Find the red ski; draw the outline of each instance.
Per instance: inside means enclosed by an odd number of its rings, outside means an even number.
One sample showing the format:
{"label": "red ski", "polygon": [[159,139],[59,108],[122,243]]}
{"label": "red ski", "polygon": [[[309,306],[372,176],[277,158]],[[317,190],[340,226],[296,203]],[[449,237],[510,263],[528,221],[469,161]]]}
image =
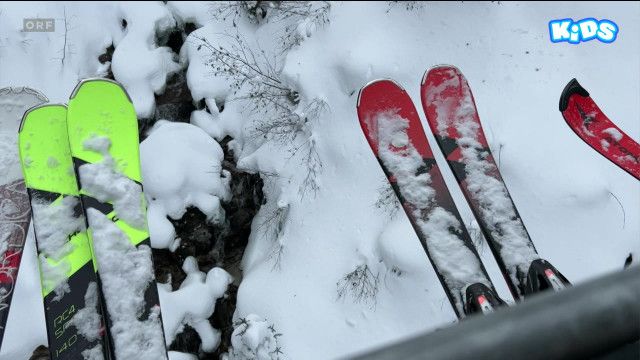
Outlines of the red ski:
{"label": "red ski", "polygon": [[13,293],[18,274],[22,253],[28,230],[31,215],[29,200],[20,168],[20,162],[18,153],[17,134],[21,118],[24,112],[31,107],[47,101],[46,97],[37,91],[26,87],[10,87],[0,89],[0,347],[1,347]]}
{"label": "red ski", "polygon": [[450,301],[455,312],[459,318],[474,312],[486,312],[504,303],[498,297],[466,229],[443,179],[427,140],[418,115],[411,99],[405,90],[391,80],[378,80],[365,85],[359,93],[357,108],[360,125],[369,144],[400,201],[424,248]]}
{"label": "red ski", "polygon": [[606,116],[576,79],[572,79],[565,87],[560,98],[559,109],[567,123],[578,136],[595,150],[640,181],[640,145],[632,139],[619,128]]}
{"label": "red ski", "polygon": [[548,288],[559,289],[569,282],[552,265],[540,258],[532,242],[495,163],[482,128],[472,93],[466,79],[458,69],[452,66],[444,65],[427,70],[423,78],[421,88],[421,99],[428,123],[437,141],[479,224],[515,300],[531,293],[541,291]]}

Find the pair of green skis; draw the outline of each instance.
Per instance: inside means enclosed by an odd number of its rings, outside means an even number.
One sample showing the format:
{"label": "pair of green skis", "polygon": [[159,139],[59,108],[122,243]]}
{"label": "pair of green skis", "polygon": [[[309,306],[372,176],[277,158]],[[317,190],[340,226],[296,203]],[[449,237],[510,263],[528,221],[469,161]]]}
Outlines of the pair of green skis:
{"label": "pair of green skis", "polygon": [[[137,117],[131,100],[122,86],[116,82],[105,79],[89,79],[79,83],[72,93],[68,104],[45,104],[30,109],[24,114],[19,133],[20,159],[33,212],[33,220],[37,243],[50,354],[52,359],[129,359],[133,351],[138,352],[137,358],[161,359],[167,357],[163,334],[157,290],[152,272],[139,294],[128,294],[136,289],[125,288],[129,279],[108,266],[126,260],[132,269],[139,268],[139,263],[152,264],[148,228],[124,220],[117,210],[122,208],[105,194],[91,193],[92,186],[103,174],[93,174],[91,179],[84,178],[83,167],[111,165],[110,176],[118,176],[139,189],[132,194],[139,197],[140,212],[146,220],[144,201],[142,194]],[[128,240],[128,244],[106,244],[106,248],[117,253],[97,254],[96,238],[106,238],[95,229],[105,229],[105,223],[92,223],[91,210],[104,217],[110,227],[106,235]],[[134,319],[124,319],[135,300],[142,300],[133,314]],[[87,145],[97,140],[105,145],[103,151]],[[119,183],[103,185],[118,187]],[[123,251],[120,260],[117,251]]]}

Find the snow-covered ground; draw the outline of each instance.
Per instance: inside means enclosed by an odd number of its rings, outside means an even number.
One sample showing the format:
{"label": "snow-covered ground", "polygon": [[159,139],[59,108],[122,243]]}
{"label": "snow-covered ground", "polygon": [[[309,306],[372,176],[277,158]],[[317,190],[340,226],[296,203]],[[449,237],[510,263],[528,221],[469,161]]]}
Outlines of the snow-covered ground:
{"label": "snow-covered ground", "polygon": [[[356,117],[357,90],[375,78],[393,78],[407,90],[420,110],[419,86],[423,71],[436,64],[453,64],[463,72],[469,81],[488,140],[511,194],[541,256],[552,263],[575,284],[621,269],[627,256],[640,257],[640,183],[592,150],[567,127],[558,109],[559,94],[570,79],[576,77],[606,114],[633,138],[640,141],[640,3],[433,3],[409,4],[332,2],[325,14],[319,2],[312,7],[327,16],[315,22],[310,17],[286,16],[272,8],[260,22],[209,3],[22,3],[0,3],[0,86],[28,86],[43,92],[53,103],[66,101],[79,79],[106,75],[109,68],[130,93],[140,119],[154,115],[154,93],[163,93],[167,75],[187,66],[187,80],[194,102],[205,101],[207,109],[192,112],[190,125],[161,122],[151,129],[141,148],[145,189],[149,202],[149,223],[153,246],[175,249],[179,240],[166,216],[180,218],[188,206],[197,206],[213,223],[225,216],[219,202],[229,200],[229,173],[221,169],[222,151],[217,142],[229,135],[239,169],[262,175],[266,201],[253,221],[251,236],[242,261],[242,275],[234,318],[237,322],[228,359],[326,359],[344,356],[452,323],[456,318],[404,213],[379,203],[386,181],[363,136]],[[176,292],[159,284],[167,338],[173,339],[183,323],[192,325],[203,338],[203,349],[210,352],[219,344],[219,334],[206,321],[231,278],[220,268],[201,273],[191,257],[182,266],[188,278]],[[27,241],[0,359],[28,359],[36,345],[47,343],[34,240],[32,234]],[[550,43],[548,21],[567,18],[613,19],[621,30],[611,45],[595,41],[580,44]],[[179,55],[155,44],[155,37],[184,22],[198,27],[186,40]],[[478,228],[432,137],[427,135],[470,232]],[[56,18],[56,32],[21,32],[24,18]],[[509,299],[508,291],[486,245],[480,249],[487,268],[502,297]],[[228,54],[240,48],[253,49],[264,72],[256,72]],[[293,108],[282,110],[263,98],[238,99],[255,94],[273,94]],[[101,64],[97,59],[113,42],[115,49],[111,63]],[[250,80],[230,76],[233,69],[244,69]],[[284,114],[286,118],[274,127],[271,119]],[[191,357],[172,352],[171,359]]]}

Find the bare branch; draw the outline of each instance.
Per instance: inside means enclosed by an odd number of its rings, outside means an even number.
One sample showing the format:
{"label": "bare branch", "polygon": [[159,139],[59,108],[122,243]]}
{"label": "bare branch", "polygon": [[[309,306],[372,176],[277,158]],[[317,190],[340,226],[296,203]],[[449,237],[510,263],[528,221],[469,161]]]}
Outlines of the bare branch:
{"label": "bare branch", "polygon": [[366,264],[360,265],[353,271],[345,275],[337,284],[338,299],[345,297],[350,294],[355,303],[365,302],[373,302],[375,305],[376,298],[379,288],[379,274],[374,274]]}
{"label": "bare branch", "polygon": [[378,198],[375,203],[375,207],[380,210],[390,218],[394,218],[400,208],[401,205],[392,187],[385,177],[383,185],[378,188],[379,193]]}

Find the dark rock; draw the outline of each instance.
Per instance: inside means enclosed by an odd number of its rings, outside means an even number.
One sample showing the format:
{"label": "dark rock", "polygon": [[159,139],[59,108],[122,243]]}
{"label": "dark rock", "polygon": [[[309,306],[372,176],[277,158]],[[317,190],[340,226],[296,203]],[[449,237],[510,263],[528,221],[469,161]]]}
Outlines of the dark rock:
{"label": "dark rock", "polygon": [[184,24],[184,32],[187,36],[192,32],[197,29],[197,25],[191,22],[188,22]]}
{"label": "dark rock", "polygon": [[201,344],[201,340],[195,329],[188,325],[185,325],[183,331],[177,335],[172,343],[169,347],[169,350],[182,352],[194,354],[199,354]]}
{"label": "dark rock", "polygon": [[[98,59],[101,64],[104,64],[112,61],[112,57],[115,50],[115,49],[112,43],[110,46],[106,48],[104,53],[98,56]],[[115,79],[111,69],[111,66],[108,67],[107,73],[104,77],[108,79],[112,79],[113,80]]]}
{"label": "dark rock", "polygon": [[234,329],[233,326],[233,315],[235,311],[237,300],[237,295],[238,287],[231,283],[227,289],[226,296],[218,299],[216,303],[214,315],[209,320],[213,327],[221,331],[221,341],[212,358],[218,359],[224,353],[228,352],[231,345],[231,337]]}
{"label": "dark rock", "polygon": [[99,55],[98,59],[101,64],[104,64],[112,61],[112,57],[115,50],[115,48],[113,44],[112,44],[107,48],[106,49],[104,54]]}
{"label": "dark rock", "polygon": [[196,108],[193,103],[193,99],[187,84],[186,73],[186,69],[173,74],[168,78],[164,92],[155,96],[156,106],[154,118],[156,120],[165,119],[173,121],[189,122],[191,114]]}

